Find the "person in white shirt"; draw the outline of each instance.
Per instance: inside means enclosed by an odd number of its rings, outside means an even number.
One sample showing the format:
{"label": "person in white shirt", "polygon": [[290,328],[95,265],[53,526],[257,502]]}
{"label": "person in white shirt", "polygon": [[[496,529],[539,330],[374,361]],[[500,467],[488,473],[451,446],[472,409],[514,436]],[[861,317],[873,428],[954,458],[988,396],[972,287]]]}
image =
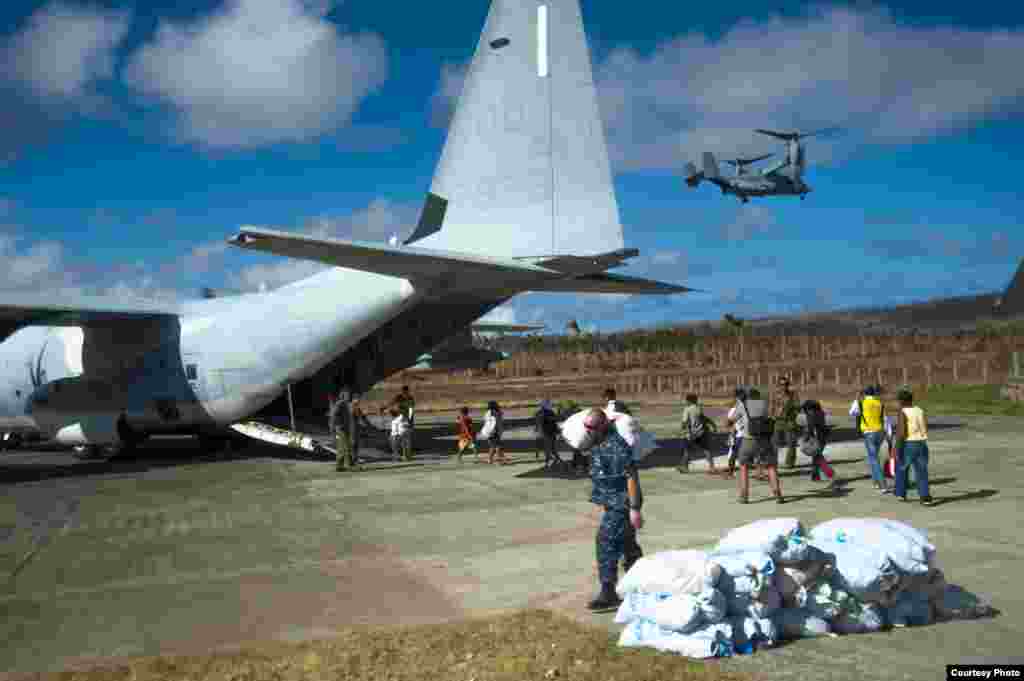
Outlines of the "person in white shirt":
{"label": "person in white shirt", "polygon": [[[728,423],[734,424],[727,471],[726,476],[730,478],[734,476],[735,466],[737,454],[747,433],[747,424],[745,415],[742,409],[738,409],[740,402],[747,398],[747,392],[742,388],[737,388],[733,394],[737,401],[727,414]],[[760,481],[767,481],[767,477],[764,472],[762,464],[758,461],[757,471],[753,478]]]}
{"label": "person in white shirt", "polygon": [[393,408],[389,411],[392,418],[390,437],[393,453],[395,460],[402,459],[407,460],[411,460],[411,430],[408,418],[404,412],[400,411],[396,408]]}

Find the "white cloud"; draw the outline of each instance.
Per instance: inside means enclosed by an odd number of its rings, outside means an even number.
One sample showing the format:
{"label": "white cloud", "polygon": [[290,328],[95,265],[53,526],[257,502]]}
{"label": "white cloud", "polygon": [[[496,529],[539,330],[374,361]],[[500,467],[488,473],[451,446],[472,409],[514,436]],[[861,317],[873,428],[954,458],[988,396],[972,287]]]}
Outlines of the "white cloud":
{"label": "white cloud", "polygon": [[127,13],[87,9],[58,2],[37,11],[30,19],[26,28],[16,35],[9,47],[0,55],[11,68],[10,75],[28,85],[39,95],[72,98],[84,96],[90,87],[98,81],[109,79],[114,75],[115,49],[127,33],[130,18]]}
{"label": "white cloud", "polygon": [[715,42],[696,34],[686,34],[661,44],[648,57],[628,48],[615,49],[596,69],[602,111],[609,133],[611,154],[619,169],[676,168],[706,150],[733,157],[778,148],[774,140],[754,134],[752,128],[811,129],[839,125],[852,132],[840,138],[808,141],[808,159],[823,162],[843,158],[862,144],[906,143],[941,134],[992,117],[1020,111],[1024,92],[1024,72],[1015,66],[1024,60],[1024,32],[899,25],[886,10],[829,8],[804,17],[741,22]]}
{"label": "white cloud", "polygon": [[230,0],[221,11],[192,25],[161,24],[153,41],[138,50],[125,70],[125,81],[141,91],[167,101],[182,115],[178,132],[180,139],[209,147],[242,148],[279,142],[308,140],[347,123],[362,100],[384,81],[387,71],[387,51],[381,39],[372,34],[342,35],[323,16],[330,3],[304,4],[295,0]]}

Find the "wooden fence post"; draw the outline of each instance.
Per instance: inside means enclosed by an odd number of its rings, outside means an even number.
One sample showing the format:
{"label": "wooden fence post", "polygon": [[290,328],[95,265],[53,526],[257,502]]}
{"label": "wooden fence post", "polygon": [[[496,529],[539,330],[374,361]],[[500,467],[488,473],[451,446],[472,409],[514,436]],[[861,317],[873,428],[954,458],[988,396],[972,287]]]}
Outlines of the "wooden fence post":
{"label": "wooden fence post", "polygon": [[953,359],[952,363],[953,379],[954,384],[959,384],[959,363],[957,359]]}
{"label": "wooden fence post", "polygon": [[837,365],[835,368],[835,388],[839,391],[841,384],[840,369]]}
{"label": "wooden fence post", "polygon": [[907,387],[909,383],[908,376],[909,372],[908,367],[904,365],[902,368],[902,386]]}
{"label": "wooden fence post", "polygon": [[876,367],[876,375],[877,381],[876,381],[879,386],[883,386],[883,369],[880,367]]}
{"label": "wooden fence post", "polygon": [[925,366],[926,374],[926,387],[930,388],[932,385],[932,363],[928,362]]}
{"label": "wooden fence post", "polygon": [[982,382],[987,385],[989,382],[989,362],[987,357],[982,359]]}

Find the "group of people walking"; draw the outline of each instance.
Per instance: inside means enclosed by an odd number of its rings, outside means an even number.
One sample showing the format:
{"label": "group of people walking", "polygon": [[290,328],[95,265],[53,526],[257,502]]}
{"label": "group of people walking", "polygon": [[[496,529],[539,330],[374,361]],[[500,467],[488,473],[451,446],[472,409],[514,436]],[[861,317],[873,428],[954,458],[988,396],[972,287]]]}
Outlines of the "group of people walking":
{"label": "group of people walking", "polygon": [[[778,472],[779,452],[785,450],[784,468],[795,468],[797,449],[811,458],[811,480],[828,480],[835,489],[837,484],[834,471],[823,454],[831,431],[820,403],[815,400],[800,402],[786,377],[778,380],[774,404],[769,405],[756,388],[737,388],[734,394],[736,402],[728,413],[728,468],[723,472],[715,466],[710,438],[717,425],[704,414],[695,394],[686,395],[682,421],[683,440],[680,472],[687,472],[695,454],[708,458],[708,474],[734,477],[737,460],[739,464],[738,502],[743,504],[749,503],[749,483],[752,465],[758,467],[754,478],[768,481],[777,503],[784,503]],[[897,396],[900,407],[896,420],[887,417],[880,398],[881,388],[876,385],[866,387],[851,406],[850,414],[865,442],[869,471],[876,486],[884,495],[894,491],[899,500],[906,501],[909,472],[914,472],[921,501],[926,505],[933,505],[928,488],[927,420],[921,407],[913,405],[913,394],[908,390],[900,390]],[[880,460],[880,450],[884,442],[889,442],[890,463],[895,479],[895,490],[889,490]]]}

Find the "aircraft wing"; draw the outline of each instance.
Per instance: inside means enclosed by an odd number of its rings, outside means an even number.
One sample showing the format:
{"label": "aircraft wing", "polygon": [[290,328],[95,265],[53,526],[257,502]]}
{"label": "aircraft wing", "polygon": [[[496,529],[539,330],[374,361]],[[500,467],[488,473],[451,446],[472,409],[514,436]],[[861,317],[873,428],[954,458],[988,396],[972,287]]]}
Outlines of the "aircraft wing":
{"label": "aircraft wing", "polygon": [[126,301],[120,297],[50,294],[0,293],[0,341],[21,327],[34,325],[53,326],[86,326],[121,321],[138,321],[178,315],[180,310],[177,304],[142,300]]}
{"label": "aircraft wing", "polygon": [[472,324],[470,328],[475,332],[492,332],[509,333],[524,332],[544,329],[544,325],[524,325],[482,322],[477,322]]}

